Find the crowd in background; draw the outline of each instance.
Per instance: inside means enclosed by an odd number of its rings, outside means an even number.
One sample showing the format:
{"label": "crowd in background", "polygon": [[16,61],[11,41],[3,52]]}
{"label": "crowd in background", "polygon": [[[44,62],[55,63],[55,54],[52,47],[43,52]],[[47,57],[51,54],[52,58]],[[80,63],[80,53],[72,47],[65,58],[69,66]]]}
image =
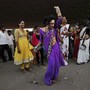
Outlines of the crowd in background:
{"label": "crowd in background", "polygon": [[[78,65],[80,63],[86,63],[82,61],[83,62],[79,62],[79,59],[81,59],[80,56],[81,55],[82,58],[84,59],[82,56],[85,56],[86,53],[82,55],[81,54],[81,53],[87,49],[88,52],[90,52],[90,44],[89,46],[90,42],[89,40],[90,38],[90,27],[89,25],[90,23],[88,19],[84,22],[83,22],[84,24],[83,25],[79,25],[79,23],[77,23],[74,25],[70,25],[69,31],[67,31],[73,33],[73,34],[68,36],[69,40],[68,38],[69,41],[67,43],[68,45],[67,46],[69,50],[66,50],[67,51],[66,55],[64,55],[66,59],[68,53],[68,56],[69,54],[68,58],[72,58],[73,60],[77,61]],[[15,37],[12,30],[7,30],[6,32],[4,26],[0,26],[0,57],[2,58],[3,62],[6,62],[8,60],[13,60],[14,57],[15,45],[16,47],[15,42]],[[40,39],[39,29],[40,29],[39,25],[36,25],[31,33],[29,30],[26,30],[27,34],[28,32],[29,42],[35,47],[37,45]],[[41,54],[41,62],[43,66],[43,57],[45,57],[46,56],[44,48],[44,46],[41,48],[36,52],[35,53],[34,55],[36,60],[35,63],[39,63],[38,64],[40,63],[39,60]],[[84,42],[88,41],[89,44],[88,45]],[[61,36],[61,38],[63,38],[62,34],[60,34]],[[84,45],[85,43],[88,47],[88,49],[87,47]],[[62,29],[61,27],[61,32],[58,33],[62,33]],[[85,48],[83,47],[85,46]],[[63,48],[65,49],[65,47]],[[63,51],[65,51],[64,49]],[[84,46],[81,46],[82,45]]]}

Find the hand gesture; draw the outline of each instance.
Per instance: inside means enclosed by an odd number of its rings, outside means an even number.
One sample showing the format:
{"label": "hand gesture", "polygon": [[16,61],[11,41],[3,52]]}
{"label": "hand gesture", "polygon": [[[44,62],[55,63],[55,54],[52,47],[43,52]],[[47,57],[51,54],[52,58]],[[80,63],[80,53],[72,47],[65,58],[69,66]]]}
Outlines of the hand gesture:
{"label": "hand gesture", "polygon": [[55,9],[58,16],[62,16],[61,13],[59,6],[54,6]]}

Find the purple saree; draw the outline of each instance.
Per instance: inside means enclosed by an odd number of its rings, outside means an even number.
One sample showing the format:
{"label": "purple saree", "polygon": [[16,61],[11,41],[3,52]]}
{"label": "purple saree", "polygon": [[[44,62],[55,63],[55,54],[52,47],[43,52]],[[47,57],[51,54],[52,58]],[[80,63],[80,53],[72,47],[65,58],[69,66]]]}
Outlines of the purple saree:
{"label": "purple saree", "polygon": [[[57,30],[56,29],[52,30],[47,31],[49,32],[44,32],[41,28],[40,31],[40,38],[41,36],[40,41],[42,41],[42,37],[44,37],[43,40],[44,45],[46,50],[48,62],[48,65],[46,73],[44,79],[44,83],[48,85],[51,85],[53,82],[53,80],[57,79],[59,73],[59,69],[60,67],[65,65],[64,62],[64,61],[60,47],[59,42],[59,40],[57,36]],[[53,45],[51,44],[53,37],[56,39],[56,43]]]}

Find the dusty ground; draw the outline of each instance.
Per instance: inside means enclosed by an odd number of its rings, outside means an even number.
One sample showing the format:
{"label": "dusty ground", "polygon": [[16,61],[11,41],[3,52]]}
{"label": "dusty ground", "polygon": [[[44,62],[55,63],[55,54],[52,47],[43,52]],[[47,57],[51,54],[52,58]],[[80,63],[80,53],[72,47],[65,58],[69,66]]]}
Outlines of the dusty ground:
{"label": "dusty ground", "polygon": [[[19,70],[19,66],[15,66],[13,63],[13,61],[9,61],[6,63],[2,63],[1,59],[0,62],[0,90],[90,90],[90,62],[86,64],[82,65],[76,65],[76,63],[75,62],[71,60],[69,61],[69,65],[64,67],[61,67],[59,76],[57,80],[52,86],[48,86],[43,83],[43,79],[46,69],[44,67],[35,65],[31,65],[32,71],[27,72],[29,71],[22,72]],[[32,82],[34,79],[35,78],[37,82],[38,80],[38,84],[33,84]],[[44,65],[47,66],[47,63]]]}

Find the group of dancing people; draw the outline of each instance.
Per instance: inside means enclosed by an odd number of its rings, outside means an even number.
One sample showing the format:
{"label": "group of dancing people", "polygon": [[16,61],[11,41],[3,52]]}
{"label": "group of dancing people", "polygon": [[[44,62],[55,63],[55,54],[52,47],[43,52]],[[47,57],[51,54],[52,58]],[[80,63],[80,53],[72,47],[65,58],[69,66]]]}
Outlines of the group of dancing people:
{"label": "group of dancing people", "polygon": [[[70,24],[67,24],[67,20],[65,16],[64,18],[61,13],[60,8],[57,6],[53,7],[55,8],[57,16],[57,21],[55,17],[56,16],[50,15],[46,17],[45,16],[43,23],[44,27],[41,28],[37,26],[36,28],[35,26],[35,30],[37,27],[37,31],[35,31],[32,37],[32,41],[30,43],[29,38],[29,36],[27,32],[27,31],[24,30],[25,26],[25,22],[23,20],[18,23],[19,27],[19,28],[15,30],[14,35],[15,33],[15,39],[16,45],[14,57],[14,64],[17,65],[21,65],[21,69],[22,71],[27,70],[29,70],[30,62],[33,62],[34,59],[36,59],[39,65],[39,55],[41,52],[41,63],[43,66],[43,56],[42,58],[43,51],[42,49],[43,45],[46,53],[48,64],[46,72],[44,78],[44,83],[47,85],[52,85],[54,81],[55,80],[56,80],[59,74],[59,69],[61,66],[65,66],[68,65],[68,60],[70,53],[70,46],[71,44],[69,40],[75,39],[74,40],[74,54],[73,59],[74,57],[75,61],[76,59],[78,64],[87,63],[90,59],[90,28],[87,26],[84,27],[80,33],[80,27],[76,28],[78,27],[74,28],[78,30],[74,31],[71,32],[70,28]],[[34,38],[36,41],[37,42],[34,42]],[[36,37],[37,39],[35,39]]]}

